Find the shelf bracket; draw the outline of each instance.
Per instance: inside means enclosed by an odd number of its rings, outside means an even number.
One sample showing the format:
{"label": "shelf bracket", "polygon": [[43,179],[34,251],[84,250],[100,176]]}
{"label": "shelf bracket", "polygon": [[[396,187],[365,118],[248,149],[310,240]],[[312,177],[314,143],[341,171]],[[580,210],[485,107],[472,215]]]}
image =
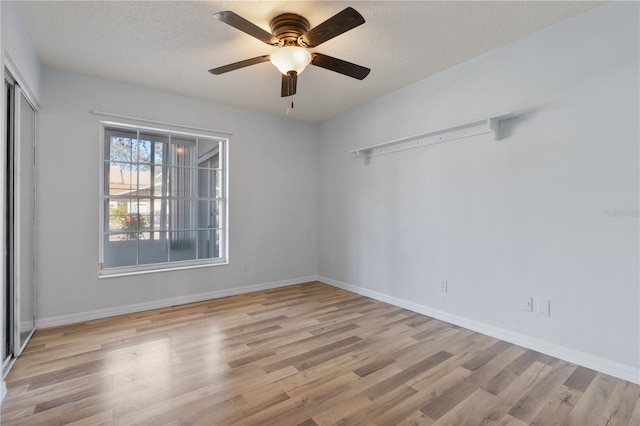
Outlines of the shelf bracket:
{"label": "shelf bracket", "polygon": [[366,153],[362,151],[356,150],[357,151],[352,151],[355,155],[355,157],[360,159],[363,165],[365,165],[369,164],[370,160],[370,158]]}
{"label": "shelf bracket", "polygon": [[499,126],[500,121],[495,117],[490,117],[488,120],[488,125],[490,129],[494,132],[494,140],[497,141],[501,139],[500,128],[500,124]]}

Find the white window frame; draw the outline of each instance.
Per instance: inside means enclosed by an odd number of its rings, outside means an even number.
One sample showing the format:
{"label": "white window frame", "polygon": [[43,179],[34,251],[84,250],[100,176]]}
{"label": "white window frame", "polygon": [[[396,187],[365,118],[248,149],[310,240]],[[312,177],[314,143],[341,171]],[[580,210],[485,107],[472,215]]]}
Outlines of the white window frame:
{"label": "white window frame", "polygon": [[[208,134],[194,133],[161,128],[143,126],[126,123],[109,121],[100,121],[100,132],[99,149],[100,155],[99,176],[99,244],[98,277],[103,278],[142,274],[148,273],[225,265],[229,264],[228,182],[228,166],[229,162],[228,153],[229,139]],[[104,259],[105,241],[109,230],[105,228],[105,211],[104,204],[109,196],[105,194],[106,183],[105,168],[105,137],[108,129],[166,134],[172,137],[181,137],[211,140],[220,143],[221,148],[219,154],[219,167],[222,171],[219,196],[215,198],[220,202],[219,223],[220,234],[219,241],[219,256],[214,258],[174,261],[170,261],[159,263],[112,267],[105,267]]]}

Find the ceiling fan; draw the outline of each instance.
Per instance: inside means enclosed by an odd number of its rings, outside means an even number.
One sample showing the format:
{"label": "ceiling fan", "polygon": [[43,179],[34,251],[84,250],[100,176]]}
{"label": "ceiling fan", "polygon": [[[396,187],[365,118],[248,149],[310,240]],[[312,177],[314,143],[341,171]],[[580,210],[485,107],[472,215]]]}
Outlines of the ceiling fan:
{"label": "ceiling fan", "polygon": [[215,18],[237,29],[246,33],[271,46],[280,48],[270,55],[264,55],[215,68],[209,70],[210,73],[217,75],[260,63],[270,61],[282,74],[281,97],[287,97],[296,94],[297,76],[310,64],[361,80],[369,74],[370,69],[356,64],[315,52],[309,52],[307,48],[314,48],[327,41],[364,23],[364,19],[354,8],[348,7],[312,29],[307,19],[297,14],[287,13],[279,15],[270,21],[271,33],[268,32],[231,11],[224,11],[214,14]]}

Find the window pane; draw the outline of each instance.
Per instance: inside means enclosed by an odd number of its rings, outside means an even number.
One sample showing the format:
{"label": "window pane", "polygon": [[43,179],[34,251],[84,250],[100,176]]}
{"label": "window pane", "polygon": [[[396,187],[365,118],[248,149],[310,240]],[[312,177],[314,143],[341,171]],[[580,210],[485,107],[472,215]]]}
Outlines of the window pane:
{"label": "window pane", "polygon": [[195,139],[192,140],[184,138],[172,138],[171,150],[170,154],[174,157],[173,165],[195,167],[197,156],[196,143]]}
{"label": "window pane", "polygon": [[198,166],[204,168],[215,168],[219,167],[219,162],[220,142],[216,141],[203,139],[198,139]]}
{"label": "window pane", "polygon": [[193,231],[170,232],[170,260],[173,261],[196,260],[196,232]]}
{"label": "window pane", "polygon": [[105,188],[105,195],[130,195],[137,190],[138,178],[138,169],[136,165],[129,163],[121,163],[114,162],[110,163],[106,163],[105,168],[106,175],[105,180],[107,184]]}
{"label": "window pane", "polygon": [[152,191],[153,191],[152,166],[144,164],[139,164],[141,165],[137,165],[138,187],[135,195],[142,196],[150,196]]}
{"label": "window pane", "polygon": [[114,242],[123,241],[124,239],[123,234],[119,232],[115,233],[110,233],[106,234],[106,238],[107,238],[109,242]]}
{"label": "window pane", "polygon": [[105,226],[108,231],[112,233],[112,236],[122,236],[123,229],[125,221],[125,217],[130,211],[130,207],[132,204],[132,200],[126,200],[112,199],[110,200],[105,200]]}
{"label": "window pane", "polygon": [[170,177],[169,175],[170,183],[169,188],[171,196],[176,197],[189,197],[196,196],[196,169],[181,167],[170,167]]}
{"label": "window pane", "polygon": [[165,166],[155,165],[151,165],[149,170],[150,176],[152,183],[148,189],[149,195],[156,197],[167,196],[167,191],[166,189],[168,176],[167,173],[167,169]]}
{"label": "window pane", "polygon": [[166,164],[165,158],[168,144],[167,143],[155,142],[154,145],[154,156],[153,163],[156,164]]}
{"label": "window pane", "polygon": [[198,197],[209,197],[214,198],[220,196],[221,171],[217,170],[199,168],[197,174],[198,172]]}
{"label": "window pane", "polygon": [[112,241],[110,236],[109,240],[105,238],[104,255],[103,263],[106,268],[137,265],[137,240],[120,240]]}
{"label": "window pane", "polygon": [[223,189],[223,184],[222,171],[218,171],[216,176],[217,176],[215,183],[215,196],[218,198],[224,198]]}
{"label": "window pane", "polygon": [[219,258],[219,241],[220,231],[214,230],[199,230],[198,233],[198,259]]}
{"label": "window pane", "polygon": [[152,149],[153,143],[149,140],[143,140],[141,139],[138,144],[138,157],[137,161],[141,163],[147,163],[145,164],[151,163],[152,155]]}
{"label": "window pane", "polygon": [[116,136],[112,131],[109,140],[109,149],[107,159],[118,162],[137,162],[137,132],[118,131]]}
{"label": "window pane", "polygon": [[219,218],[218,213],[219,209],[218,204],[219,202],[215,200],[199,200],[198,203],[198,228],[219,228]]}
{"label": "window pane", "polygon": [[[150,231],[163,231],[169,229],[168,208],[169,202],[165,199],[161,199],[157,198],[151,200],[151,209],[149,221],[147,226]],[[152,234],[151,239],[157,239]]]}
{"label": "window pane", "polygon": [[109,233],[109,237],[110,241],[135,240],[141,237],[138,234],[140,223],[147,220],[137,212],[138,201],[129,199],[112,199],[110,200],[105,200],[105,226]]}
{"label": "window pane", "polygon": [[171,200],[169,204],[169,213],[168,218],[169,228],[173,230],[189,230],[197,228],[195,220],[195,200],[190,200],[179,199],[177,200]]}
{"label": "window pane", "polygon": [[139,240],[139,264],[163,263],[168,262],[168,255],[169,251],[168,246],[168,237],[167,232],[155,232],[154,239]]}
{"label": "window pane", "polygon": [[143,163],[164,164],[165,150],[165,146],[167,146],[169,139],[168,135],[145,132],[140,132],[139,157],[139,162]]}
{"label": "window pane", "polygon": [[153,219],[152,216],[152,207],[153,205],[151,199],[138,199],[138,211],[136,216],[134,216],[137,223],[138,229],[140,233],[138,238],[145,240],[150,238],[150,224]]}

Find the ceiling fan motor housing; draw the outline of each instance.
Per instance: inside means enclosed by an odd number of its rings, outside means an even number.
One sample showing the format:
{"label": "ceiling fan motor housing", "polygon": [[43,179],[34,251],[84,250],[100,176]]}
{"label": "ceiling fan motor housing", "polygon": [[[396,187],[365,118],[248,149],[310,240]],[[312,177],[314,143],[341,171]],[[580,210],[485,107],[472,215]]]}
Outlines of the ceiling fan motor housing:
{"label": "ceiling fan motor housing", "polygon": [[291,13],[286,13],[277,16],[271,20],[270,25],[273,34],[279,39],[283,41],[285,46],[298,45],[298,38],[309,31],[310,25],[307,19],[299,15]]}

